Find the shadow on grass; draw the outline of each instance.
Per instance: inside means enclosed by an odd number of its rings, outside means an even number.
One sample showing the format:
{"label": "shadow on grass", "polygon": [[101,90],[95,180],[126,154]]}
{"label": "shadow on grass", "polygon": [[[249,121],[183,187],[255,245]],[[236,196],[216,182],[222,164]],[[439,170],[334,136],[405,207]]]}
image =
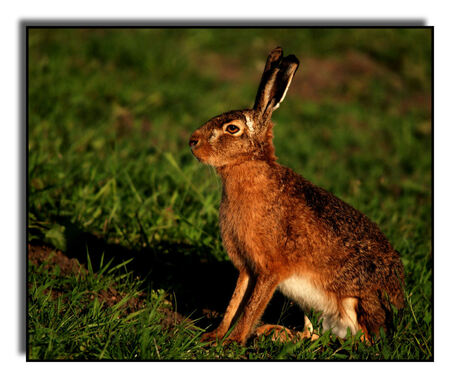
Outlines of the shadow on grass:
{"label": "shadow on grass", "polygon": [[[65,233],[67,249],[64,253],[70,258],[75,258],[86,267],[89,254],[94,272],[98,272],[100,265],[100,259],[104,253],[104,264],[112,259],[111,266],[113,267],[132,259],[127,265],[126,269],[142,280],[146,288],[157,289],[163,289],[173,296],[174,309],[183,316],[198,320],[195,324],[202,328],[211,330],[219,324],[234,289],[238,273],[230,261],[217,261],[206,246],[196,246],[183,243],[160,242],[154,246],[137,249],[130,249],[122,245],[110,243],[103,239],[81,229],[67,220],[60,218],[59,223],[65,226]],[[279,323],[298,330],[303,328],[303,312],[277,292],[272,299],[262,319],[266,323]]]}

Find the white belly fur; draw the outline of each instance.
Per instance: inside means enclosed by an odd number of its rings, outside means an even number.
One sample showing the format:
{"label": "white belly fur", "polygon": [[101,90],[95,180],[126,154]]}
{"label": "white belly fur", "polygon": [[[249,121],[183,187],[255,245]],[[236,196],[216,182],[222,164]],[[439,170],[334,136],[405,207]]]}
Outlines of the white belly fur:
{"label": "white belly fur", "polygon": [[345,316],[340,316],[336,300],[328,297],[324,291],[314,285],[314,284],[308,277],[292,276],[279,284],[278,288],[283,294],[297,303],[305,313],[309,313],[311,309],[322,312],[321,318],[324,330],[332,329],[332,332],[338,336],[344,338],[347,334],[348,326],[354,335],[358,329],[358,324],[356,318],[356,312],[353,304],[350,298],[345,299],[342,306],[345,311]]}

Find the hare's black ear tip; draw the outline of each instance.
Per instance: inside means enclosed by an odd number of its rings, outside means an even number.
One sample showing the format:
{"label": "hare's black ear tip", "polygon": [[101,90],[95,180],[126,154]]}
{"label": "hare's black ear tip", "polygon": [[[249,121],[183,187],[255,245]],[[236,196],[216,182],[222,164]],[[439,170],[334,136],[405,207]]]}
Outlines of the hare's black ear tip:
{"label": "hare's black ear tip", "polygon": [[299,61],[297,57],[295,55],[291,54],[289,55],[283,59],[285,61],[289,63],[294,63],[298,65],[299,65]]}
{"label": "hare's black ear tip", "polygon": [[281,47],[279,46],[270,51],[269,56],[273,60],[277,60],[283,56],[283,51]]}

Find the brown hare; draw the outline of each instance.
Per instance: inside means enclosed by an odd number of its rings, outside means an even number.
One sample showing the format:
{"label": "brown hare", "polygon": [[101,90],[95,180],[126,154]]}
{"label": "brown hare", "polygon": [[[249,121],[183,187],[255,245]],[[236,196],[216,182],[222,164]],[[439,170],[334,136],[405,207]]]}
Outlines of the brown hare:
{"label": "brown hare", "polygon": [[[244,344],[256,325],[276,289],[294,301],[307,313],[312,309],[320,311],[324,329],[331,329],[338,337],[346,337],[348,328],[354,334],[361,330],[368,340],[372,334],[378,334],[380,328],[387,329],[392,317],[391,304],[400,309],[404,304],[403,290],[404,272],[400,258],[378,227],[363,214],[325,190],[316,186],[291,170],[277,163],[274,152],[271,116],[283,100],[299,64],[298,60],[293,54],[283,58],[282,48],[278,47],[270,52],[262,76],[253,108],[227,112],[213,118],[193,133],[189,142],[193,154],[201,162],[215,167],[222,180],[223,186],[219,220],[222,240],[229,257],[239,272],[235,290],[218,329],[203,335],[202,340],[222,339],[234,323],[234,329],[225,340]],[[274,331],[281,334],[281,327],[266,325],[257,330],[258,334]],[[311,337],[312,326],[306,316],[303,337]]]}

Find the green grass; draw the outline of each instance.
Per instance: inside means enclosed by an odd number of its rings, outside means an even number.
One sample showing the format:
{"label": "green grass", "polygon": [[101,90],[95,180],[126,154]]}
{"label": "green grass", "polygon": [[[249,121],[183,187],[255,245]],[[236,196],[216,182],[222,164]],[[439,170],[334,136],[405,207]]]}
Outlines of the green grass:
{"label": "green grass", "polygon": [[[417,360],[433,358],[432,315],[431,102],[431,35],[428,29],[217,29],[116,29],[29,29],[28,78],[28,178],[29,243],[62,251],[69,257],[94,264],[84,276],[59,272],[58,267],[29,262],[28,287],[28,359],[392,359]],[[197,163],[186,145],[191,132],[209,118],[227,110],[251,106],[268,50],[278,45],[299,57],[301,64],[283,106],[274,114],[276,151],[280,161],[356,207],[378,223],[402,257],[405,268],[407,308],[395,317],[396,332],[368,346],[353,338],[341,340],[326,332],[314,343],[279,344],[265,339],[249,341],[247,347],[204,347],[198,340],[203,330],[220,319],[206,316],[206,309],[222,314],[231,294],[235,273],[220,242],[218,223],[220,183],[214,171]],[[275,320],[283,322],[296,311],[283,301]],[[183,319],[165,326],[167,311],[177,310]],[[102,296],[113,288],[122,299],[112,305]],[[130,298],[142,301],[142,309],[128,308]],[[100,264],[103,256],[112,265]]]}

